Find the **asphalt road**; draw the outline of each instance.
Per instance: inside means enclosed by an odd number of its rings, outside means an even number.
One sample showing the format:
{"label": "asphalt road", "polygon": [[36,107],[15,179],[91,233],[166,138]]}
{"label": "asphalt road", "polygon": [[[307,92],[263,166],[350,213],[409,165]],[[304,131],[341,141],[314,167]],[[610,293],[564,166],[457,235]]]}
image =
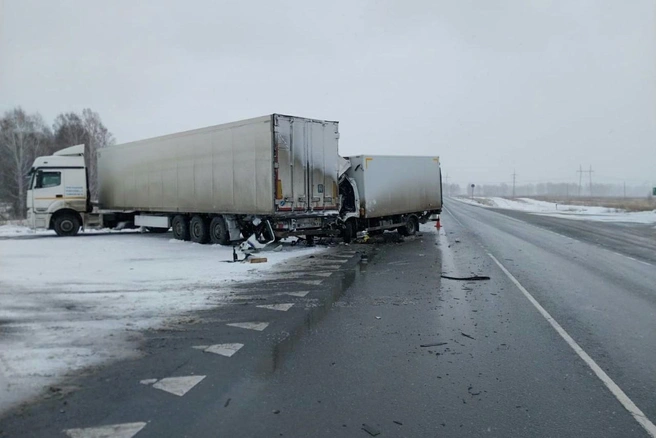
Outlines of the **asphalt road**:
{"label": "asphalt road", "polygon": [[[450,437],[646,437],[656,414],[656,271],[648,239],[634,229],[570,221],[546,221],[539,216],[507,214],[449,201],[439,234],[426,232],[402,243],[354,246],[332,250],[303,267],[308,275],[298,279],[279,275],[266,282],[243,286],[243,305],[231,305],[198,315],[198,320],[175,331],[149,333],[141,359],[118,363],[66,382],[76,390],[62,393],[0,419],[0,436],[66,436],[103,436],[83,429],[121,424],[112,430],[133,430],[119,436],[156,437],[366,437],[371,435],[401,437],[445,436]],[[260,331],[225,325],[241,321],[270,323]],[[443,274],[454,276],[486,275],[490,281],[460,281],[439,278]],[[210,352],[228,348],[227,343],[244,344],[230,357]],[[296,304],[286,311],[256,307],[263,304]],[[636,232],[643,248],[639,252],[630,243]],[[167,381],[166,377],[187,377],[186,381]],[[139,382],[156,378],[158,383]]]}

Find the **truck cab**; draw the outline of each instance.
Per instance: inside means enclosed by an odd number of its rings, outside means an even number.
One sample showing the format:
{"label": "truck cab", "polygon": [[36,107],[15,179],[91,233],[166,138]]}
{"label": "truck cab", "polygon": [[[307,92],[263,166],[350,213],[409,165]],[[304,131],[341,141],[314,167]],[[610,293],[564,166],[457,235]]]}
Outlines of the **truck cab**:
{"label": "truck cab", "polygon": [[54,229],[59,236],[75,236],[83,225],[83,214],[91,211],[91,205],[88,188],[88,180],[84,157],[84,145],[75,145],[56,152],[51,156],[37,157],[30,172],[31,177],[27,197],[27,214],[29,225],[34,229]]}

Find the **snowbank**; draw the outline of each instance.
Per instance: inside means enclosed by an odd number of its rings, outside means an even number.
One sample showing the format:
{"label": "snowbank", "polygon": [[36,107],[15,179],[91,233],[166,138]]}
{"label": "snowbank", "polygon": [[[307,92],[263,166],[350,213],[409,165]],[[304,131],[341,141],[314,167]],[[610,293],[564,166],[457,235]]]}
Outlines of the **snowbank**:
{"label": "snowbank", "polygon": [[0,412],[39,393],[62,377],[88,366],[135,355],[140,330],[159,326],[188,312],[218,305],[236,281],[253,280],[278,262],[322,250],[317,248],[287,247],[281,252],[265,252],[270,263],[260,264],[224,263],[232,259],[232,248],[176,241],[168,234],[115,233],[98,235],[80,235],[72,238],[42,237],[0,240]]}
{"label": "snowbank", "polygon": [[588,206],[566,205],[526,198],[509,199],[496,197],[475,197],[474,199],[468,198],[450,198],[465,203],[490,208],[496,208],[516,210],[556,217],[570,219],[612,222],[649,224],[656,223],[656,210],[643,212],[630,212],[604,207]]}

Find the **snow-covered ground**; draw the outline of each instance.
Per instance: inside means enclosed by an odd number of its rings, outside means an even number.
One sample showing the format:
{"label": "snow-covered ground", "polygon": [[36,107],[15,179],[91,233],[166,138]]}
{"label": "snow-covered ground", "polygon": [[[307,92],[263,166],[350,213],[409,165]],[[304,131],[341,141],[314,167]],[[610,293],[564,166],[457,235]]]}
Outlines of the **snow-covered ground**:
{"label": "snow-covered ground", "polygon": [[45,235],[0,240],[0,412],[39,393],[62,378],[83,368],[107,361],[134,356],[142,329],[158,327],[184,317],[188,312],[220,305],[234,282],[256,279],[277,263],[322,249],[285,246],[282,252],[262,252],[269,261],[263,264],[225,263],[232,260],[232,248],[212,245],[201,245],[172,240],[170,234],[146,234],[118,232],[111,234],[89,234],[68,238]]}
{"label": "snow-covered ground", "polygon": [[611,222],[635,223],[648,224],[656,224],[656,211],[632,212],[603,207],[587,206],[582,206],[559,204],[527,198],[508,199],[497,197],[475,197],[474,199],[468,198],[451,198],[461,202],[491,208],[497,208],[517,210],[554,217],[572,219]]}

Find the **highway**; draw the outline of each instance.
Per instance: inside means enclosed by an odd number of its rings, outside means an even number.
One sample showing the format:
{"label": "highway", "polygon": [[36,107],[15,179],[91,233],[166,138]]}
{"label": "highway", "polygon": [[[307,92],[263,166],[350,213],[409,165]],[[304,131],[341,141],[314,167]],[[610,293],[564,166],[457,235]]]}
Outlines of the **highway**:
{"label": "highway", "polygon": [[[393,237],[377,244],[342,246],[327,251],[307,264],[307,278],[288,280],[277,278],[243,287],[243,305],[224,306],[198,315],[198,320],[173,331],[147,333],[141,358],[116,363],[70,380],[75,390],[10,413],[0,421],[0,437],[106,436],[143,437],[525,437],[656,437],[656,242],[653,227],[577,221],[475,207],[447,199],[440,232],[425,227],[421,235],[396,243]],[[442,274],[454,277],[490,276],[480,281],[443,279]],[[225,326],[236,321],[265,322],[265,326]]]}

